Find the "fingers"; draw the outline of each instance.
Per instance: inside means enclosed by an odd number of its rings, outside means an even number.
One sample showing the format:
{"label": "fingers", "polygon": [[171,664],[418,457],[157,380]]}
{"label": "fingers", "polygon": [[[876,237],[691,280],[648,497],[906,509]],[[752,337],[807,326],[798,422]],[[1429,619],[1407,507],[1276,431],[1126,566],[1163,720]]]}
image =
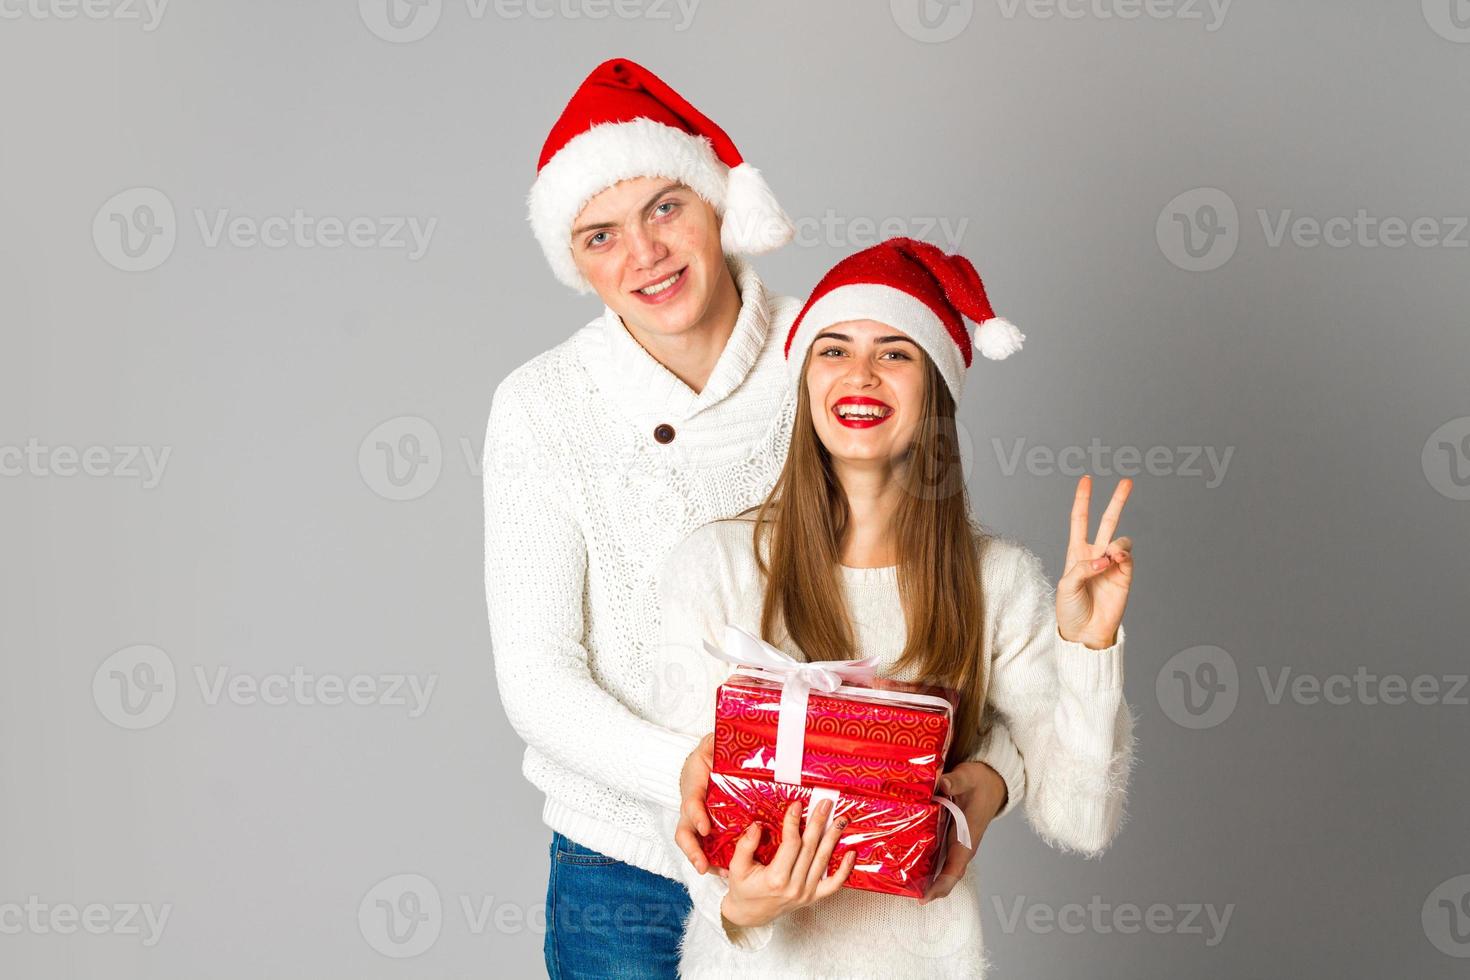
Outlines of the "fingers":
{"label": "fingers", "polygon": [[1131,560],[1132,540],[1126,536],[1112,541],[1107,548],[1106,555],[1114,564],[1119,565]]}
{"label": "fingers", "polygon": [[948,895],[962,878],[968,865],[975,853],[975,849],[962,847],[958,842],[954,828],[951,827],[948,837],[948,844],[945,861],[934,881],[920,902],[921,905]]}
{"label": "fingers", "polygon": [[693,826],[681,818],[675,836],[676,843],[695,869],[702,875],[709,870],[709,863],[695,834]]}
{"label": "fingers", "polygon": [[801,801],[793,800],[787,807],[783,821],[781,841],[773,858],[767,866],[771,874],[771,884],[776,887],[783,887],[790,879],[792,870],[799,855],[802,844],[800,825]]}
{"label": "fingers", "polygon": [[946,896],[951,892],[960,879],[952,874],[941,873],[935,880],[926,894],[921,898],[919,903],[921,906]]}
{"label": "fingers", "polygon": [[975,770],[970,764],[960,763],[953,769],[943,774],[937,784],[937,791],[943,795],[953,798],[961,797],[975,788]]}
{"label": "fingers", "polygon": [[856,850],[849,850],[844,856],[836,873],[821,879],[816,889],[814,900],[819,900],[830,896],[843,886],[855,867],[857,854]]}
{"label": "fingers", "polygon": [[1096,542],[1105,545],[1112,541],[1112,537],[1127,499],[1131,493],[1133,482],[1131,478],[1123,478],[1116,487],[1109,505],[1101,519]]}
{"label": "fingers", "polygon": [[807,825],[802,837],[802,845],[796,862],[792,869],[792,873],[796,880],[804,882],[808,877],[810,869],[827,827],[832,808],[832,801],[823,798],[814,808],[807,821]]}
{"label": "fingers", "polygon": [[808,894],[814,895],[821,881],[826,875],[833,854],[843,832],[849,821],[846,817],[839,817],[832,820],[822,835],[806,877]]}
{"label": "fingers", "polygon": [[757,822],[752,822],[737,841],[730,863],[729,871],[732,876],[745,877],[755,865],[754,856],[763,836],[763,826]]}
{"label": "fingers", "polygon": [[1086,556],[1088,530],[1091,486],[1091,476],[1085,474],[1079,479],[1071,513],[1067,560],[1069,564],[1077,559]]}

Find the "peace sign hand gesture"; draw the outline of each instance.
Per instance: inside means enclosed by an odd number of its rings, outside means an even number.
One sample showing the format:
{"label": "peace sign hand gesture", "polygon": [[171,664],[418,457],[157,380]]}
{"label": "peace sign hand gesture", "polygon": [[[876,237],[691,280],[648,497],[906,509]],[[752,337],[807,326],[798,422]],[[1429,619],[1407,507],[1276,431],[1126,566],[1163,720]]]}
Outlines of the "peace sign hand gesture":
{"label": "peace sign hand gesture", "polygon": [[1056,616],[1058,632],[1064,640],[1082,643],[1091,649],[1104,649],[1117,643],[1116,634],[1126,607],[1133,571],[1130,537],[1111,539],[1132,487],[1131,478],[1120,481],[1101,520],[1095,542],[1089,544],[1087,537],[1090,515],[1091,476],[1083,475],[1079,481],[1071,514],[1070,533],[1064,573],[1056,588]]}

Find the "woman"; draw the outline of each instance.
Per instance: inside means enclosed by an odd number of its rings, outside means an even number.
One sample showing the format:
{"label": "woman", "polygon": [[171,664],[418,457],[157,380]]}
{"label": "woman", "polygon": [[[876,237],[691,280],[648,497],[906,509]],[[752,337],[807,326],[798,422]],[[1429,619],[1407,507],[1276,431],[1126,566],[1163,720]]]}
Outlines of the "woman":
{"label": "woman", "polygon": [[[971,520],[956,445],[955,409],[972,356],[965,316],[982,324],[976,339],[983,354],[998,360],[1017,350],[1025,336],[993,315],[978,275],[968,261],[912,239],[893,239],[843,260],[824,277],[793,324],[786,351],[800,403],[784,469],[767,500],[755,511],[699,528],[677,548],[660,571],[664,662],[656,670],[673,723],[696,735],[713,725],[713,691],[729,669],[701,650],[703,640],[720,643],[726,623],[740,626],[800,659],[812,661],[878,656],[884,677],[952,686],[961,692],[948,764],[971,757],[994,716],[1003,717],[1026,765],[1026,809],[1035,831],[1057,848],[1095,856],[1118,831],[1132,756],[1132,717],[1123,696],[1123,615],[1132,575],[1131,541],[1112,538],[1132,482],[1120,482],[1092,543],[1087,540],[1090,478],[1080,479],[1071,518],[1065,573],[1053,594],[1038,558],[1024,547],[986,532]],[[741,839],[726,875],[702,874],[692,821],[668,815],[669,841],[681,840],[693,903],[680,959],[683,976],[982,977],[985,965],[976,896],[968,886],[928,903],[840,887],[853,867],[852,851],[826,876],[842,828],[823,802],[800,829],[796,806],[786,814],[782,846],[767,866],[752,858],[765,830],[754,824]],[[685,794],[702,781],[685,775]],[[686,774],[702,764],[692,755]]]}

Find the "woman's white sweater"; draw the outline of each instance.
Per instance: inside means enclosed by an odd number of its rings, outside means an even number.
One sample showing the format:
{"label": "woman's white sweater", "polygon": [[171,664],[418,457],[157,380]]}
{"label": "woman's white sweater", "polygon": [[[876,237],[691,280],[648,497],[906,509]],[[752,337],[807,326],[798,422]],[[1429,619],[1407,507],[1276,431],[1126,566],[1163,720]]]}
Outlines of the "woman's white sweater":
{"label": "woman's white sweater", "polygon": [[[996,713],[1024,761],[1025,810],[1035,831],[1053,847],[1094,857],[1106,848],[1120,827],[1133,752],[1133,717],[1123,696],[1125,635],[1120,625],[1116,645],[1099,651],[1062,639],[1057,632],[1053,589],[1037,556],[1019,544],[977,533],[991,675],[987,711]],[[830,898],[759,928],[725,932],[719,910],[728,882],[712,873],[700,877],[671,843],[676,817],[670,812],[663,820],[663,837],[695,900],[681,951],[681,976],[702,978],[769,977],[982,977],[986,971],[979,908],[969,877],[946,898],[922,907],[913,899],[844,888]],[[720,643],[727,623],[759,635],[764,590],[752,545],[751,520],[718,521],[700,528],[674,550],[661,569],[659,583],[662,623],[656,700],[665,724],[697,737],[713,729],[715,689],[731,668],[702,651],[703,640]],[[840,569],[859,656],[879,656],[881,674],[905,681],[914,677],[893,671],[907,636],[895,567]],[[776,645],[801,660],[802,654],[784,635]]]}

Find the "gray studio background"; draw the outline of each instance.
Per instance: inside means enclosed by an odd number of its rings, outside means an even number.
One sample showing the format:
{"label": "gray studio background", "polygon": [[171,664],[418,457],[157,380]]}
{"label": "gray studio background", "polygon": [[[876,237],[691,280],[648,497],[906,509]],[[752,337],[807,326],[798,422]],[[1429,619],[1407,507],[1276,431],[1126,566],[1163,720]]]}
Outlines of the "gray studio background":
{"label": "gray studio background", "polygon": [[1470,958],[1465,600],[1470,551],[1470,247],[1470,6],[1464,0],[1012,3],[507,0],[217,3],[8,0],[0,6],[0,351],[0,641],[0,974],[8,978],[519,977],[539,974],[548,835],[497,697],[482,588],[480,448],[493,389],[512,368],[568,336],[601,308],[555,283],[524,221],[523,200],[545,132],[584,73],[612,54],[645,62],[726,128],[800,222],[798,243],[757,263],[773,289],[803,295],[834,260],[891,233],[915,234],[974,258],[999,309],[1029,334],[1022,356],[976,366],[964,406],[973,499],[983,521],[1036,549],[1057,578],[1079,463],[1110,493],[1120,467],[1139,472],[1121,531],[1137,541],[1126,689],[1141,739],[1126,829],[1100,862],[1049,851],[1016,814],[991,827],[978,860],[986,941],[1000,978],[1465,977]]}

